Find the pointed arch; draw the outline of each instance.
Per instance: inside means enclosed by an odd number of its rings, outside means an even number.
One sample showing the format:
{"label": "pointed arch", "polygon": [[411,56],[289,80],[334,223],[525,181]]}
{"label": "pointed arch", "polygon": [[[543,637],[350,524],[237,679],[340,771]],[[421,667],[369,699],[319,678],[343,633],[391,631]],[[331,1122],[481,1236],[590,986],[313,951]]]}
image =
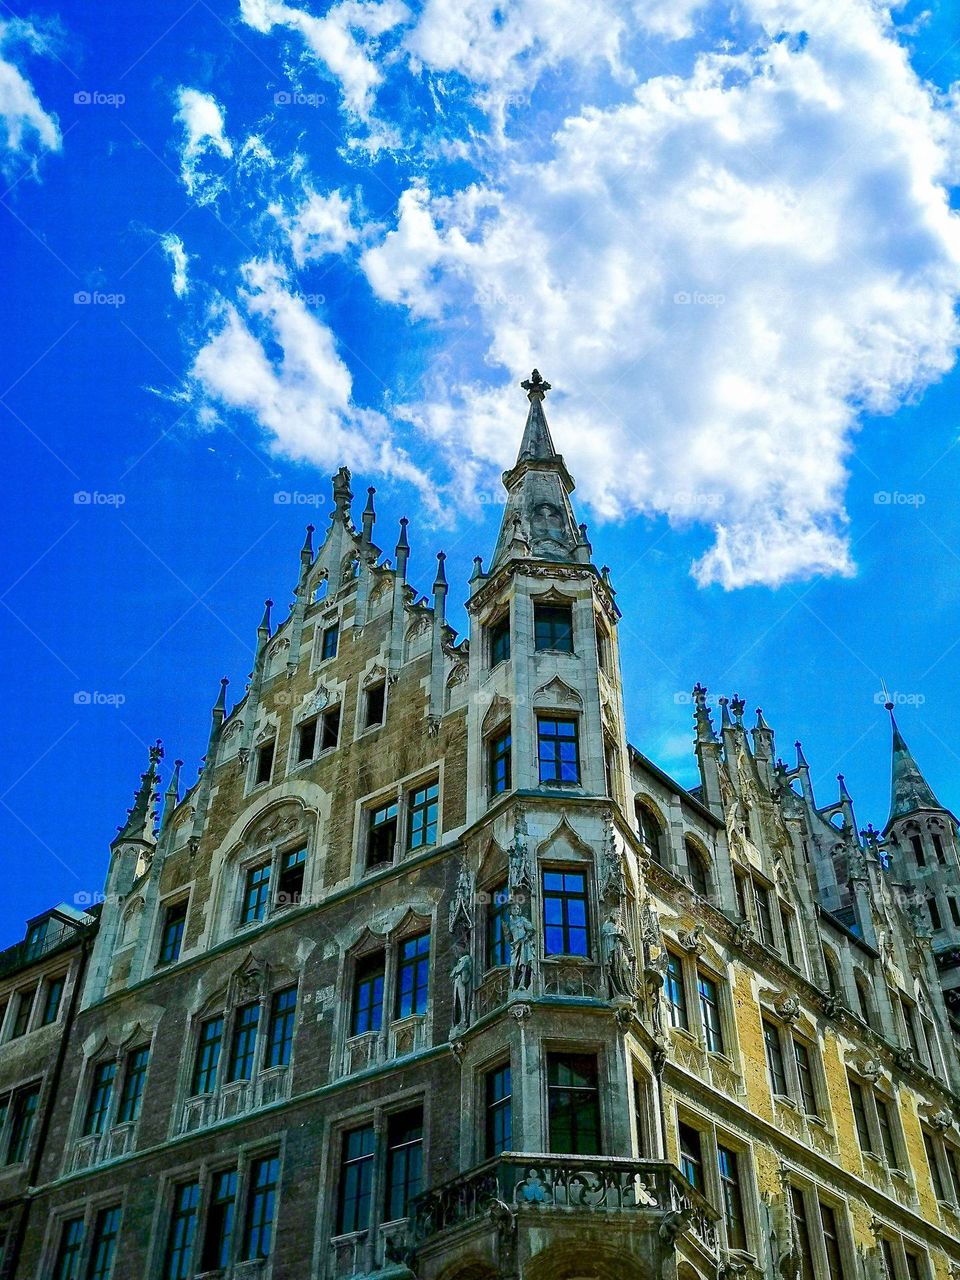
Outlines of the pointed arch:
{"label": "pointed arch", "polygon": [[578,692],[558,676],[554,676],[551,680],[536,690],[533,696],[532,703],[535,708],[545,707],[581,710],[583,706],[583,699]]}
{"label": "pointed arch", "polygon": [[537,858],[563,856],[564,848],[578,857],[593,858],[593,847],[573,828],[564,812],[554,830],[537,846]]}
{"label": "pointed arch", "polygon": [[481,728],[482,735],[485,737],[502,724],[510,720],[512,712],[512,705],[510,701],[498,693],[492,700],[488,709],[483,718]]}

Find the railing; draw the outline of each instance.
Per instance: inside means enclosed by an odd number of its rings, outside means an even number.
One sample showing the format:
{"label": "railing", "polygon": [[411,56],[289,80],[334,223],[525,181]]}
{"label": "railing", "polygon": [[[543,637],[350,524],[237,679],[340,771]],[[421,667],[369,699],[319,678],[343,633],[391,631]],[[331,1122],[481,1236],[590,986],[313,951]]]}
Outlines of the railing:
{"label": "railing", "polygon": [[53,951],[66,942],[76,939],[79,934],[79,926],[51,919],[42,937],[35,940],[22,940],[0,952],[0,977],[39,959]]}
{"label": "railing", "polygon": [[596,965],[582,962],[560,961],[543,961],[542,966],[542,982],[544,994],[561,996],[601,998],[604,994],[601,976]]}
{"label": "railing", "polygon": [[716,1223],[718,1215],[671,1163],[604,1157],[505,1153],[497,1159],[417,1197],[414,1208],[414,1234],[418,1243],[483,1215],[497,1202],[522,1215],[557,1210],[567,1212],[648,1214],[674,1237],[689,1232],[706,1251],[716,1257],[719,1245]]}
{"label": "railing", "polygon": [[216,1092],[188,1098],[182,1108],[179,1133],[191,1132],[277,1102],[290,1095],[291,1075],[288,1066],[263,1070],[253,1080],[232,1082],[220,1086]]}
{"label": "railing", "polygon": [[425,1015],[415,1014],[391,1022],[384,1030],[367,1032],[347,1039],[344,1045],[342,1061],[342,1074],[349,1075],[374,1067],[386,1061],[403,1057],[425,1048],[427,1043],[427,1029]]}

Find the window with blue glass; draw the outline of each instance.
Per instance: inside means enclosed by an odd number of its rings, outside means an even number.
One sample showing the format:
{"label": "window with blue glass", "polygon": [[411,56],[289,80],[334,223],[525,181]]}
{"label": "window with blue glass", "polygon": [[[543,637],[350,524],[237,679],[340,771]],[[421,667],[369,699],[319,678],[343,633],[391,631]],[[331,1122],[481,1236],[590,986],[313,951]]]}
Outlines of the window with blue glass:
{"label": "window with blue glass", "polygon": [[227,1081],[249,1080],[253,1074],[256,1052],[256,1043],[260,1011],[259,1003],[253,1002],[241,1007],[237,1010],[234,1021]]}
{"label": "window with blue glass", "polygon": [[580,764],[577,720],[572,719],[548,717],[537,717],[539,781],[544,784],[560,785],[567,784],[580,784]]}
{"label": "window with blue glass", "polygon": [[490,657],[490,666],[493,667],[509,659],[511,650],[510,642],[511,638],[509,613],[505,613],[502,617],[493,623],[489,629]]}
{"label": "window with blue glass", "polygon": [[485,1157],[491,1158],[512,1147],[512,1102],[511,1069],[509,1062],[488,1071],[485,1078]]}
{"label": "window with blue glass", "polygon": [[174,1190],[173,1208],[164,1259],[163,1280],[190,1280],[194,1272],[193,1257],[200,1192],[199,1182],[195,1181],[178,1185]]}
{"label": "window with blue glass", "polygon": [[207,1019],[201,1026],[193,1075],[191,1092],[193,1096],[213,1092],[216,1081],[222,1044],[224,1021],[222,1017]]}
{"label": "window with blue glass", "polygon": [[55,1022],[58,1016],[64,988],[64,978],[59,976],[47,980],[45,991],[41,1025],[49,1025]]}
{"label": "window with blue glass", "polygon": [[210,1200],[206,1218],[201,1266],[203,1271],[212,1271],[226,1268],[231,1264],[235,1223],[237,1188],[237,1170],[233,1168],[216,1172],[212,1178]]}
{"label": "window with blue glass", "polygon": [[80,1273],[80,1263],[84,1234],[84,1222],[82,1216],[66,1221],[62,1227],[53,1270],[53,1280],[78,1280]]}
{"label": "window with blue glass", "polygon": [[491,890],[486,919],[486,967],[491,968],[508,965],[510,961],[509,914],[509,886],[504,882]]}
{"label": "window with blue glass", "polygon": [[589,952],[587,885],[585,873],[544,870],[542,881],[545,954],[550,955],[588,956]]}
{"label": "window with blue glass", "polygon": [[344,1134],[340,1169],[337,1220],[337,1234],[346,1234],[365,1230],[369,1226],[371,1213],[373,1176],[376,1145],[373,1125],[365,1125]]}
{"label": "window with blue glass", "polygon": [[429,970],[430,936],[428,932],[405,940],[401,944],[398,971],[396,1001],[396,1017],[401,1018],[425,1012],[427,1005]]}
{"label": "window with blue glass", "polygon": [[140,1112],[149,1057],[149,1049],[144,1047],[132,1051],[127,1055],[123,1083],[117,1117],[118,1123],[128,1123],[136,1120]]}
{"label": "window with blue glass", "polygon": [[255,1161],[252,1166],[242,1253],[243,1260],[268,1258],[271,1249],[276,1208],[276,1200],[279,1172],[279,1156],[275,1154]]}
{"label": "window with blue glass", "polygon": [[8,1165],[20,1163],[25,1159],[29,1148],[30,1140],[39,1104],[40,1086],[34,1085],[18,1093],[14,1099],[12,1111],[12,1125],[6,1159]]}
{"label": "window with blue glass", "polygon": [[99,1211],[95,1220],[92,1245],[86,1280],[109,1280],[112,1274],[120,1223],[121,1212],[119,1206],[113,1206]]}
{"label": "window with blue glass", "polygon": [[305,846],[285,853],[280,858],[276,903],[277,908],[299,905],[302,901],[307,853]]}
{"label": "window with blue glass", "polygon": [[351,1035],[358,1035],[380,1030],[382,1026],[385,970],[385,953],[380,951],[358,959],[355,970],[351,1028]]}
{"label": "window with blue glass", "polygon": [[548,1055],[548,1107],[550,1152],[583,1155],[600,1154],[600,1117],[597,1060],[594,1056],[559,1053]]}
{"label": "window with blue glass", "polygon": [[705,1187],[702,1138],[700,1132],[684,1122],[679,1122],[678,1127],[678,1139],[680,1154],[680,1168],[689,1183],[702,1193]]}
{"label": "window with blue glass", "polygon": [[412,791],[408,797],[408,835],[407,848],[412,850],[436,844],[438,824],[439,786],[438,781],[433,781]]}
{"label": "window with blue glass", "polygon": [[422,1170],[423,1116],[420,1107],[388,1117],[387,1179],[385,1217],[386,1221],[394,1221],[408,1216],[411,1202],[421,1190]]}
{"label": "window with blue glass", "polygon": [[491,795],[498,795],[510,790],[512,783],[512,742],[510,726],[507,726],[490,739],[488,747],[489,782]]}
{"label": "window with blue glass", "polygon": [[669,1021],[673,1027],[689,1030],[689,1019],[682,960],[672,952],[668,952],[663,989],[666,1002]]}
{"label": "window with blue glass", "polygon": [[335,657],[338,649],[339,625],[336,623],[325,628],[322,634],[320,659],[324,661]]}
{"label": "window with blue glass", "polygon": [[297,998],[297,987],[292,986],[274,994],[271,1003],[270,1017],[265,1064],[267,1068],[288,1065],[290,1060],[294,1033]]}
{"label": "window with blue glass", "polygon": [[84,1122],[83,1131],[84,1135],[91,1135],[103,1133],[110,1107],[117,1067],[116,1061],[99,1064],[94,1068],[93,1079]]}
{"label": "window with blue glass", "polygon": [[567,605],[548,605],[534,604],[534,621],[535,647],[537,651],[556,650],[573,653],[573,622],[572,607]]}
{"label": "window with blue glass", "polygon": [[271,866],[268,862],[251,868],[246,872],[241,917],[241,923],[245,924],[263,920],[269,899],[270,889]]}
{"label": "window with blue glass", "polygon": [[158,964],[163,965],[175,962],[179,957],[181,951],[187,913],[187,900],[183,899],[166,907],[163,920]]}

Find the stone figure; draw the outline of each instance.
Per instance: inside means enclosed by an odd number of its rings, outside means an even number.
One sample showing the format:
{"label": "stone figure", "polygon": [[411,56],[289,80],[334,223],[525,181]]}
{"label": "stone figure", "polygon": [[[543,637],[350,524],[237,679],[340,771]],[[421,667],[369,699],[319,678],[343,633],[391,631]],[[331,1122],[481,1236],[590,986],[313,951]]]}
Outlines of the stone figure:
{"label": "stone figure", "polygon": [[469,1022],[472,982],[473,963],[469,953],[464,953],[457,961],[451,972],[451,978],[453,982],[453,1027],[465,1026]]}
{"label": "stone figure", "polygon": [[632,948],[619,910],[612,910],[601,928],[602,953],[606,968],[611,997],[619,997],[634,998],[636,991],[636,957]]}
{"label": "stone figure", "polygon": [[530,919],[524,915],[519,901],[512,901],[508,923],[511,946],[511,960],[512,986],[516,989],[524,990],[529,988],[532,980],[535,929]]}

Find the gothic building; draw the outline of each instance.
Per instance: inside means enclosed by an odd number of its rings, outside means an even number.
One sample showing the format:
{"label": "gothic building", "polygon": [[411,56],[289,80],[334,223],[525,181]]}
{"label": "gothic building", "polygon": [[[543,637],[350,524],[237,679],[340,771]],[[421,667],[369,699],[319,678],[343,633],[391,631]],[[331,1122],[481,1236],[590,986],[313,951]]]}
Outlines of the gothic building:
{"label": "gothic building", "polygon": [[390,561],[377,545],[373,489],[355,526],[350,472],[336,474],[329,528],[315,550],[308,530],[291,614],[274,629],[267,603],[248,687],[230,710],[223,680],[199,780],[181,796],[178,761],[165,779],[159,743],[108,858],[102,904],[84,913],[62,905],[30,924],[25,941],[0,956],[0,1274],[7,1280],[402,1280],[955,1280],[960,1269],[960,1068],[952,1009],[960,982],[960,875],[956,818],[937,801],[894,724],[892,810],[884,828],[859,831],[849,794],[818,805],[802,750],[788,768],[760,711],[748,729],[743,699],[720,699],[716,726],[703,687],[693,693],[700,786],[687,791],[629,743],[624,719],[615,592],[570,504],[575,483],[553,444],[543,411],[548,384],[534,371],[519,458],[506,474],[503,524],[487,568],[478,556],[468,588],[469,636],[460,640],[446,620],[447,583],[440,554],[430,602],[411,584],[406,520]]}

